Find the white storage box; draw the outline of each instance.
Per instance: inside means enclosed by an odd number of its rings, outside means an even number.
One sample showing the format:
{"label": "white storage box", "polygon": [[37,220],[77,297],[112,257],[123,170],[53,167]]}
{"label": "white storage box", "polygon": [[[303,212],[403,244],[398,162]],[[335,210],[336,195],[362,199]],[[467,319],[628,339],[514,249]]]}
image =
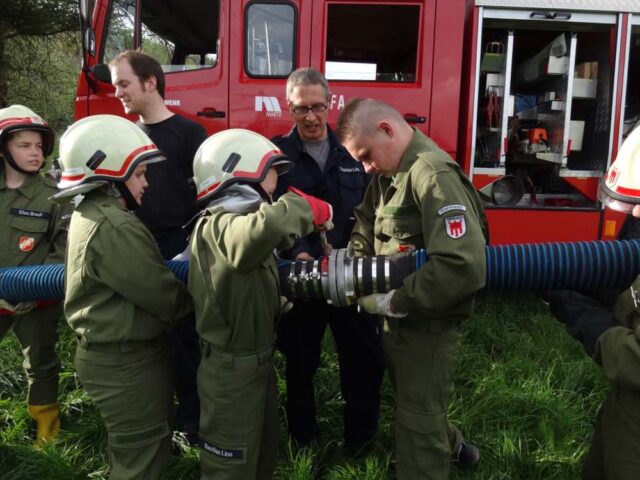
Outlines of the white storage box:
{"label": "white storage box", "polygon": [[583,138],[585,122],[576,120],[571,120],[570,123],[569,134],[569,138],[571,141],[571,151],[581,151],[582,149]]}
{"label": "white storage box", "polygon": [[568,72],[569,66],[569,56],[564,56],[560,57],[550,56],[547,61],[544,73],[549,75],[564,74]]}
{"label": "white storage box", "polygon": [[596,98],[597,83],[597,79],[593,79],[573,78],[573,88],[572,97],[577,98]]}

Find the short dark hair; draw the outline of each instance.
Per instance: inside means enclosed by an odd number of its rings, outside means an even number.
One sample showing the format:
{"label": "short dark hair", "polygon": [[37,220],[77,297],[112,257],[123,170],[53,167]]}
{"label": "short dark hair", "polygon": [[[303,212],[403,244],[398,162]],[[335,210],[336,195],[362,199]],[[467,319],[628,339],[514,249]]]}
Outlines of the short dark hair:
{"label": "short dark hair", "polygon": [[363,135],[370,135],[375,131],[377,122],[383,119],[392,120],[399,123],[406,123],[401,113],[396,109],[387,103],[381,100],[369,98],[354,98],[348,102],[340,112],[336,128],[336,134],[340,142],[344,143],[348,138]]}
{"label": "short dark hair", "polygon": [[356,119],[356,113],[362,103],[366,99],[360,98],[354,98],[350,100],[340,112],[337,122],[336,129],[336,134],[340,142],[344,142],[350,137],[351,137],[358,127]]}
{"label": "short dark hair", "polygon": [[165,96],[165,78],[164,73],[160,64],[156,59],[145,53],[135,50],[126,50],[115,57],[109,64],[110,69],[122,60],[127,60],[133,71],[142,83],[151,77],[155,77],[156,81],[156,88],[163,100]]}

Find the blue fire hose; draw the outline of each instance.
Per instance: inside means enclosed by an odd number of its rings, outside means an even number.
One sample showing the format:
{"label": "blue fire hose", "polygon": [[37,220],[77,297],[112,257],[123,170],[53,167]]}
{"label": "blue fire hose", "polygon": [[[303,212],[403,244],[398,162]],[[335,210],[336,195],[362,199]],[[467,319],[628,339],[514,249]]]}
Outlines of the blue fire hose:
{"label": "blue fire hose", "polygon": [[[640,240],[606,241],[503,245],[486,247],[487,269],[486,291],[501,291],[568,289],[625,288],[640,274]],[[342,248],[328,258],[333,262],[327,272],[321,260],[306,262],[284,262],[279,265],[282,283],[288,284],[294,298],[296,291],[325,291],[324,298],[329,298],[328,291],[352,290],[356,296],[377,291],[387,291],[402,284],[404,277],[428,262],[428,254],[423,250],[386,257],[349,257]],[[0,268],[0,298],[12,302],[59,299],[64,298],[64,264]],[[188,262],[168,261],[167,266],[185,283],[188,276]],[[335,282],[326,288],[326,276],[337,278]],[[314,290],[314,281],[319,288]]]}

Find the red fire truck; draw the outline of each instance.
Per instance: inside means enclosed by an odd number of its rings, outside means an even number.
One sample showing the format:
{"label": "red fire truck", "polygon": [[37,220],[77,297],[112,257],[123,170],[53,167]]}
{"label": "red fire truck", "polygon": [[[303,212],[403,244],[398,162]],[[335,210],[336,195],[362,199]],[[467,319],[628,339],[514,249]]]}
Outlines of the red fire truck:
{"label": "red fire truck", "polygon": [[457,160],[479,190],[507,174],[521,179],[525,195],[515,204],[488,207],[492,243],[614,239],[624,218],[601,207],[596,195],[599,179],[613,160],[624,137],[640,120],[640,0],[155,0],[80,0],[85,55],[75,105],[76,118],[102,113],[123,114],[105,66],[118,52],[136,47],[158,59],[166,72],[166,104],[174,111],[201,122],[210,134],[231,127],[248,128],[269,137],[286,132],[292,125],[285,98],[286,76],[298,66],[311,66],[325,72],[332,89],[329,122],[334,125],[340,110],[351,97],[374,97],[390,102],[415,126],[431,137]]}

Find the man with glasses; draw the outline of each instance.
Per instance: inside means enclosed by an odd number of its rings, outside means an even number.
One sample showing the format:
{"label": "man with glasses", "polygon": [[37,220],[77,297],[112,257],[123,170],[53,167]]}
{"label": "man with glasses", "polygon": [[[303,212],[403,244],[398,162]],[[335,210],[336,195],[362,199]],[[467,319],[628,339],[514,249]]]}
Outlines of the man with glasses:
{"label": "man with glasses", "polygon": [[[299,447],[306,446],[317,437],[319,430],[316,417],[313,377],[320,363],[321,343],[328,323],[333,334],[339,358],[341,391],[345,402],[344,413],[344,438],[347,451],[355,455],[376,434],[379,414],[380,388],[384,369],[378,322],[375,317],[358,313],[355,307],[335,308],[322,301],[297,302],[291,312],[282,318],[278,334],[278,347],[286,357],[287,402],[286,409],[289,432]],[[355,220],[353,210],[361,202],[368,179],[361,164],[355,161],[339,143],[333,131],[327,124],[330,94],[328,84],[322,73],[310,68],[300,68],[289,75],[286,87],[287,103],[295,124],[288,134],[274,138],[274,142],[296,165],[279,178],[277,197],[292,186],[330,203],[333,207],[335,228],[327,234],[328,242],[335,248],[346,248]],[[283,254],[297,260],[308,260],[322,256],[324,252],[319,233],[314,233],[298,240],[293,248]]]}

